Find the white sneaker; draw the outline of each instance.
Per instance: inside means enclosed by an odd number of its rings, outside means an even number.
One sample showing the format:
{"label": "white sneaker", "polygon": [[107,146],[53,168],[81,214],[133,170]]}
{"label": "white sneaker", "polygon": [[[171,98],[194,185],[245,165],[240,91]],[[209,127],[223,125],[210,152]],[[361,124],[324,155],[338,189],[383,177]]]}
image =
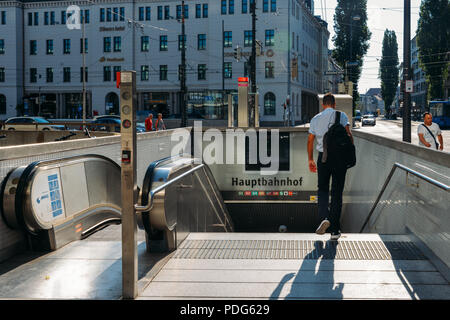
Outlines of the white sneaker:
{"label": "white sneaker", "polygon": [[316,234],[321,235],[325,234],[326,230],[328,229],[330,225],[330,221],[326,219],[325,220],[324,219],[316,230]]}
{"label": "white sneaker", "polygon": [[337,240],[339,239],[341,235],[340,231],[336,232],[332,232],[331,234],[331,238],[329,239],[333,240]]}

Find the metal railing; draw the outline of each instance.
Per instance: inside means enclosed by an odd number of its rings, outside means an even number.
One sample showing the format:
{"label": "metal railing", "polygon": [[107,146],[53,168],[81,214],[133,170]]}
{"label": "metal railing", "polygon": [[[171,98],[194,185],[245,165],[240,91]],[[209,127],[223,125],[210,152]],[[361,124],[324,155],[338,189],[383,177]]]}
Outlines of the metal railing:
{"label": "metal railing", "polygon": [[167,188],[167,187],[191,174],[205,166],[204,164],[201,164],[172,179],[157,187],[149,192],[150,196],[150,197],[149,201],[147,205],[143,206],[136,204],[135,205],[135,210],[138,212],[145,212],[150,211],[153,207],[153,203],[154,195],[158,193]]}
{"label": "metal railing", "polygon": [[449,191],[450,187],[449,186],[431,178],[410,168],[398,163],[394,163],[394,164],[375,202],[369,214],[359,232],[362,233],[368,223],[374,212],[390,181],[393,175],[397,168],[398,168],[407,172],[445,191]]}

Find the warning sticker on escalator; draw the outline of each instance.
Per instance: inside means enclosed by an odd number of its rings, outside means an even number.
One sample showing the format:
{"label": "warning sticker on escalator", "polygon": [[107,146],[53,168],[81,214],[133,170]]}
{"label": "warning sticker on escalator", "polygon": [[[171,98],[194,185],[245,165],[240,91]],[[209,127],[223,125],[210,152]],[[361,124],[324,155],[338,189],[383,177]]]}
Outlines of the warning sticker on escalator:
{"label": "warning sticker on escalator", "polygon": [[33,201],[32,204],[33,212],[40,222],[48,223],[65,216],[63,199],[61,195],[61,183],[59,169],[52,169],[50,170],[46,170],[38,173],[34,178],[31,192]]}

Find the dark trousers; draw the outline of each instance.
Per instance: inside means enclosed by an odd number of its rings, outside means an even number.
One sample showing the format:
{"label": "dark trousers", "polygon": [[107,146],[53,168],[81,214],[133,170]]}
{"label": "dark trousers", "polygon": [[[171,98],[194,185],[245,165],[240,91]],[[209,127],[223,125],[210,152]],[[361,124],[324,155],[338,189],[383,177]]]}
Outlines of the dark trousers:
{"label": "dark trousers", "polygon": [[[345,182],[345,178],[347,169],[345,167],[337,168],[332,168],[328,165],[321,162],[322,158],[322,154],[320,151],[317,163],[318,179],[318,207],[319,215],[323,221],[326,217],[330,222],[330,226],[328,230],[330,232],[336,232],[340,230],[340,221],[342,205],[342,196]],[[329,209],[329,192],[330,178],[332,179],[331,190],[331,204]]]}

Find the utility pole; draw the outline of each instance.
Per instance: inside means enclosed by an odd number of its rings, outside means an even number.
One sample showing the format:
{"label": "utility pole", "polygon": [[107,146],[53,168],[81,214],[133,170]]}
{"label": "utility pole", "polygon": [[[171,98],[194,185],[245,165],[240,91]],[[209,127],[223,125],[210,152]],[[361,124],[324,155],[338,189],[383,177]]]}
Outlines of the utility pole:
{"label": "utility pole", "polygon": [[185,8],[184,1],[182,1],[182,10],[181,8],[182,16],[182,33],[181,38],[182,36],[181,61],[181,71],[180,69],[181,75],[181,95],[180,99],[181,105],[181,127],[187,127],[186,93],[186,59],[185,52],[186,48],[185,33]]}
{"label": "utility pole", "polygon": [[85,130],[86,126],[86,69],[85,54],[86,50],[85,41],[85,15],[86,11],[82,11],[82,15],[81,13],[82,19],[82,71],[82,97],[83,119],[83,130]]}
{"label": "utility pole", "polygon": [[[225,59],[224,56],[225,52],[224,45],[224,20],[222,20],[222,112],[224,112],[225,98],[225,85],[224,68]],[[228,105],[228,108],[230,108],[230,105]]]}
{"label": "utility pole", "polygon": [[255,108],[258,106],[255,106],[256,98],[256,90],[257,92],[256,83],[256,0],[250,1],[252,16],[252,41],[251,64],[251,78],[250,76],[251,84],[251,99],[250,97],[251,102],[249,110],[250,114],[250,119],[249,124],[250,128],[255,126]]}
{"label": "utility pole", "polygon": [[287,97],[286,102],[287,106],[286,107],[288,111],[289,114],[287,119],[288,127],[291,123],[291,118],[292,120],[292,126],[294,126],[294,120],[292,116],[292,105],[290,97],[291,95],[291,72],[292,74],[291,65],[291,41],[294,42],[294,39],[291,39],[290,23],[291,9],[291,1],[288,1],[288,42],[287,40],[288,49],[287,58],[288,74]]}
{"label": "utility pole", "polygon": [[411,31],[410,24],[410,18],[411,0],[404,0],[404,42],[403,46],[404,50],[403,65],[404,68],[403,73],[403,113],[402,117],[403,129],[403,141],[411,143],[411,129],[410,94],[409,92],[406,92],[406,81],[411,79],[411,71],[410,48],[410,35]]}

